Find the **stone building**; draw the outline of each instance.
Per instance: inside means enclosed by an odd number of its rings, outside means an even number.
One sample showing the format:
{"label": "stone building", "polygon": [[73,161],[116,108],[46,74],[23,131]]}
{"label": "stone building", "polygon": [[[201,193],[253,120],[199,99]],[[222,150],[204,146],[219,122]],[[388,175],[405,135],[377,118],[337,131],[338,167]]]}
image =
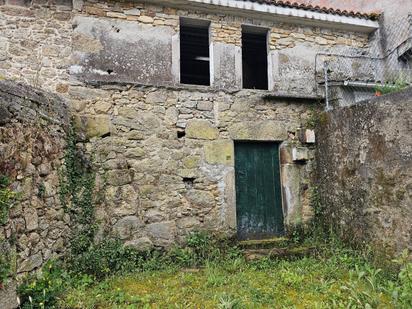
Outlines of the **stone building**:
{"label": "stone building", "polygon": [[[167,247],[183,240],[190,230],[204,230],[238,236],[242,239],[268,237],[285,233],[289,228],[307,222],[311,217],[310,196],[314,154],[313,112],[322,102],[324,90],[317,82],[317,76],[323,76],[323,69],[315,66],[318,53],[344,53],[367,54],[380,38],[376,34],[379,28],[375,15],[319,8],[280,1],[191,0],[155,1],[68,1],[62,0],[48,1],[0,0],[0,78],[21,82],[57,94],[66,101],[82,134],[81,142],[93,158],[104,197],[98,206],[97,213],[102,233],[107,232],[138,248]],[[18,255],[18,264],[26,263],[22,273],[35,269],[54,252],[64,250],[69,222],[62,212],[48,214],[42,207],[59,207],[57,172],[59,158],[48,159],[40,154],[25,159],[27,164],[15,165],[14,188],[24,192],[22,206],[12,210],[10,222],[0,230],[7,237],[16,232],[21,245]],[[38,199],[39,183],[46,189],[46,199]],[[42,104],[40,99],[30,96],[31,108]],[[4,86],[1,91],[18,96],[20,92]]]}

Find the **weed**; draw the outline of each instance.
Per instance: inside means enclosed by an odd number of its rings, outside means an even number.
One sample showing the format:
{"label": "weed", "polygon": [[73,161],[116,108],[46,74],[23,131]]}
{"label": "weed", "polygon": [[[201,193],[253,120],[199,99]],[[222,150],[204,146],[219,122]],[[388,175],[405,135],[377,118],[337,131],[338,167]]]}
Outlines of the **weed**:
{"label": "weed", "polygon": [[37,198],[38,196],[40,199],[44,199],[46,194],[46,189],[44,183],[40,183],[38,186]]}
{"label": "weed", "polygon": [[224,294],[219,298],[219,302],[217,306],[217,308],[222,309],[232,309],[239,308],[240,306],[240,301],[234,298],[229,295]]}
{"label": "weed", "polygon": [[0,290],[1,290],[3,286],[7,281],[12,272],[12,266],[11,264],[12,256],[9,244],[5,241],[4,240],[0,240],[0,252],[3,254],[0,254]]}
{"label": "weed", "polygon": [[409,86],[409,82],[408,81],[401,77],[391,82],[389,82],[375,87],[375,91],[376,91],[384,95],[385,94],[393,93],[398,92],[408,87]]}

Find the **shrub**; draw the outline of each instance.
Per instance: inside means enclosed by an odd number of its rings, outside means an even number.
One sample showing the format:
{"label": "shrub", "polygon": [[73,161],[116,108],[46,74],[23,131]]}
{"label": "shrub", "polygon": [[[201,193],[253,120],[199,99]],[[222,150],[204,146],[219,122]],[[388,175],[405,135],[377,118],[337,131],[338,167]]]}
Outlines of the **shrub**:
{"label": "shrub", "polygon": [[412,308],[412,261],[411,263],[409,253],[406,249],[397,260],[395,258],[394,262],[401,267],[398,276],[399,285],[393,285],[390,287],[393,297],[398,304],[405,308]]}
{"label": "shrub", "polygon": [[172,261],[182,266],[191,267],[203,265],[207,262],[235,258],[239,257],[241,253],[238,247],[234,245],[234,243],[231,239],[214,236],[212,236],[204,232],[192,232],[187,237],[185,247],[174,247],[168,254]]}
{"label": "shrub", "polygon": [[113,239],[108,239],[96,244],[94,244],[89,247],[87,251],[81,252],[83,253],[77,252],[74,256],[72,252],[66,259],[69,270],[78,272],[90,275],[98,279],[101,279],[112,274],[123,271],[129,271],[138,268],[139,264],[143,262],[145,258],[144,254],[141,253],[130,247],[124,247],[121,241]]}
{"label": "shrub", "polygon": [[40,273],[27,277],[19,287],[18,290],[21,306],[21,308],[55,308],[58,300],[58,296],[64,291],[66,285],[69,283],[70,279],[68,273],[63,270],[61,263],[54,261],[50,261],[45,264]]}

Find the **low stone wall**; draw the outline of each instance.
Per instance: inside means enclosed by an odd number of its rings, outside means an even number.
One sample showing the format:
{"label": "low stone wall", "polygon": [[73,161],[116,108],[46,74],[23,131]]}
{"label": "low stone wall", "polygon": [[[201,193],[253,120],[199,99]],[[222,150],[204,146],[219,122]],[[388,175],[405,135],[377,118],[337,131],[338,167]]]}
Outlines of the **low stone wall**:
{"label": "low stone wall", "polygon": [[[26,86],[6,81],[0,81],[0,174],[8,177],[11,182],[11,189],[18,193],[16,202],[10,210],[9,217],[5,224],[0,225],[0,236],[1,250],[8,250],[11,256],[12,269],[15,275],[19,276],[37,269],[48,259],[63,252],[66,247],[66,237],[69,226],[69,217],[60,206],[58,191],[59,180],[58,171],[64,151],[65,141],[65,128],[68,123],[68,115],[65,103],[57,96],[42,92]],[[2,301],[7,297],[0,295],[0,308],[8,308]]]}
{"label": "low stone wall", "polygon": [[333,224],[338,227],[344,238],[359,243],[366,241],[375,245],[382,250],[386,250],[391,253],[407,248],[412,249],[412,140],[411,136],[412,102],[412,88],[402,92],[381,97],[350,107],[337,108],[327,113],[322,118],[318,135],[318,147],[317,151],[319,188],[322,202],[326,210],[325,217],[330,219]]}

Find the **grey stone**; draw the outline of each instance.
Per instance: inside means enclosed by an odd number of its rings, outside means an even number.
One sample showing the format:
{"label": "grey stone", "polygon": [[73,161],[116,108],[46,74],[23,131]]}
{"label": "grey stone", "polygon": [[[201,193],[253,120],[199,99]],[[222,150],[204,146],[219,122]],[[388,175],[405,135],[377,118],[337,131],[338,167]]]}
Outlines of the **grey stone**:
{"label": "grey stone", "polygon": [[8,56],[8,46],[9,44],[7,39],[0,37],[0,61],[2,61],[7,60]]}
{"label": "grey stone", "polygon": [[213,110],[213,102],[207,101],[199,101],[197,105],[197,109],[201,111],[209,111]]}
{"label": "grey stone", "polygon": [[51,167],[50,164],[44,164],[46,163],[42,164],[38,167],[39,175],[43,177],[49,175],[51,171]]}
{"label": "grey stone", "polygon": [[166,222],[153,223],[146,226],[146,230],[148,234],[151,238],[153,242],[156,246],[168,247],[173,243],[175,238],[176,230],[175,222],[173,221],[164,221]]}
{"label": "grey stone", "polygon": [[6,109],[6,107],[2,105],[0,105],[0,126],[4,125],[8,123],[12,116],[10,112]]}
{"label": "grey stone", "polygon": [[184,230],[191,229],[198,227],[200,224],[200,222],[198,218],[194,217],[186,217],[179,219],[177,222],[177,226],[182,229]]}
{"label": "grey stone", "polygon": [[281,141],[286,140],[288,136],[287,133],[289,131],[293,131],[297,128],[297,124],[287,122],[279,121],[267,120],[269,121],[246,121],[234,124],[229,127],[229,132],[232,139],[237,140],[254,140],[277,141]]}
{"label": "grey stone", "polygon": [[146,221],[150,223],[163,221],[165,219],[164,212],[159,211],[159,210],[154,209],[150,209],[146,211],[145,216],[145,221]]}
{"label": "grey stone", "polygon": [[24,217],[26,225],[26,230],[28,231],[32,231],[37,229],[39,225],[39,221],[38,216],[36,209],[32,208],[26,208],[24,212]]}
{"label": "grey stone", "polygon": [[119,220],[113,227],[113,234],[123,240],[131,238],[133,235],[137,233],[139,229],[143,227],[143,223],[142,222],[138,217],[134,216],[128,216]]}
{"label": "grey stone", "polygon": [[151,240],[147,237],[142,237],[137,239],[128,241],[125,242],[125,246],[129,246],[134,248],[138,250],[139,251],[148,251],[152,249],[153,248],[153,244]]}
{"label": "grey stone", "polygon": [[42,256],[42,255],[39,251],[39,253],[33,255],[23,261],[19,266],[17,272],[20,273],[25,272],[29,272],[41,266],[43,261]]}
{"label": "grey stone", "polygon": [[107,180],[108,184],[116,186],[120,186],[122,185],[129,184],[132,180],[132,176],[131,171],[127,169],[122,169],[124,170],[112,170],[107,172]]}
{"label": "grey stone", "polygon": [[138,194],[132,185],[125,185],[118,187],[108,187],[106,190],[106,198],[110,207],[114,214],[121,216],[129,215],[133,215],[137,213],[139,202],[139,196]]}
{"label": "grey stone", "polygon": [[191,205],[195,207],[206,208],[211,208],[215,206],[215,201],[214,196],[210,192],[199,190],[194,190],[194,189],[189,191],[186,195],[187,200],[189,201]]}
{"label": "grey stone", "polygon": [[72,0],[73,2],[73,9],[79,11],[81,11],[83,7],[84,3],[84,1],[82,0]]}

